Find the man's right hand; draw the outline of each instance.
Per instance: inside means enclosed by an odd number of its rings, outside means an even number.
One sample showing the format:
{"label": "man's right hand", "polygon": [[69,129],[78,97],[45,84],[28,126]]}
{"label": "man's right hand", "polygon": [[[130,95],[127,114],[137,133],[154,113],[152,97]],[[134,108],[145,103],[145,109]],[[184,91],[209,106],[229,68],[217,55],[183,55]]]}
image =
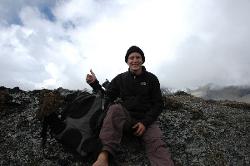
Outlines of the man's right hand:
{"label": "man's right hand", "polygon": [[137,136],[142,136],[146,130],[146,128],[143,123],[139,122],[135,124],[132,128],[135,130],[134,135]]}
{"label": "man's right hand", "polygon": [[93,72],[91,68],[90,73],[91,74],[87,74],[86,78],[86,82],[89,84],[90,84],[96,81],[96,77],[94,72]]}

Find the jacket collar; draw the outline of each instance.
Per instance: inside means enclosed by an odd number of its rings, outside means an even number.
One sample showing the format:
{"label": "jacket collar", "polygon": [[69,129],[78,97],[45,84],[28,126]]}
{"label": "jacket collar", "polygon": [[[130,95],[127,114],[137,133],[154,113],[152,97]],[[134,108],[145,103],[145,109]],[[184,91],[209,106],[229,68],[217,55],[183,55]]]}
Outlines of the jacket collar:
{"label": "jacket collar", "polygon": [[[142,66],[142,73],[139,75],[142,75],[146,73],[146,69],[145,66]],[[128,67],[128,71],[130,75],[135,76],[136,76],[133,72],[132,73]]]}

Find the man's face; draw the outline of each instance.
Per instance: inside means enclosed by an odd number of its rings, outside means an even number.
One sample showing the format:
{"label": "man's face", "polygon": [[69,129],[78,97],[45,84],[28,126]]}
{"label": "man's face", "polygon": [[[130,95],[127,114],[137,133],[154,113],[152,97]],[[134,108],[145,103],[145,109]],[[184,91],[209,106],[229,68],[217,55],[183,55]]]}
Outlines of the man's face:
{"label": "man's face", "polygon": [[128,57],[128,59],[127,63],[131,71],[135,71],[133,72],[140,70],[143,63],[142,57],[139,53],[135,52],[131,53]]}

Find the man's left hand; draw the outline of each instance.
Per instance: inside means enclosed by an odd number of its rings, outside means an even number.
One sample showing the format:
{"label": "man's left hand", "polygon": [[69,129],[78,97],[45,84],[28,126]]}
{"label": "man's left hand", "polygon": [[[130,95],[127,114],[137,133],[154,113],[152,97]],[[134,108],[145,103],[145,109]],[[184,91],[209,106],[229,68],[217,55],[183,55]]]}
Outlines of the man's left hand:
{"label": "man's left hand", "polygon": [[138,136],[142,136],[144,133],[146,129],[143,123],[139,122],[135,124],[132,128],[135,130],[134,135]]}
{"label": "man's left hand", "polygon": [[90,73],[91,74],[87,74],[86,78],[86,82],[89,84],[90,84],[96,81],[97,78],[96,78],[95,74],[92,70],[91,68]]}

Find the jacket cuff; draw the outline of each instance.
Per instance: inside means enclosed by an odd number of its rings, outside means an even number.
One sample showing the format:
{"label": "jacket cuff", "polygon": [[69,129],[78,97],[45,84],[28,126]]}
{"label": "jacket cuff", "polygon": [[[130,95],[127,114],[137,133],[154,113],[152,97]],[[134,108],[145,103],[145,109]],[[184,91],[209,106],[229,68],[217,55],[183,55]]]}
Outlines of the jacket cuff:
{"label": "jacket cuff", "polygon": [[93,89],[95,91],[102,89],[100,83],[99,85],[99,81],[97,80],[95,80],[95,81],[89,84]]}
{"label": "jacket cuff", "polygon": [[151,124],[153,123],[146,120],[142,120],[141,122],[146,128]]}

